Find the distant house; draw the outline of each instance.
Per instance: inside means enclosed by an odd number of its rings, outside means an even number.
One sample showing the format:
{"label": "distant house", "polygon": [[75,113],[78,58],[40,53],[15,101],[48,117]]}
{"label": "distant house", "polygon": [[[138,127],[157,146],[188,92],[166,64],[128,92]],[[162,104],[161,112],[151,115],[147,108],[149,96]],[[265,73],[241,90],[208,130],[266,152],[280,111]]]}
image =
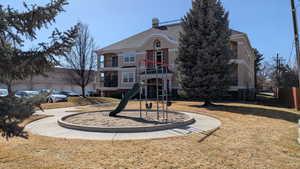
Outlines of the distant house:
{"label": "distant house", "polygon": [[[18,81],[15,82],[13,86],[13,90],[38,90],[47,89],[71,91],[81,94],[81,88],[73,83],[69,78],[71,70],[70,69],[60,68],[53,68],[52,71],[46,73],[47,76],[43,76],[41,75],[37,76],[33,76],[33,77],[26,80]],[[86,87],[86,91],[96,91],[96,80],[93,80],[95,81],[91,83]],[[5,85],[1,85],[0,83],[0,88],[5,88]],[[96,71],[94,72],[94,76],[95,78]]]}
{"label": "distant house", "polygon": [[[150,73],[146,74],[141,71],[140,67],[150,67],[154,65],[145,64],[144,59],[148,59],[158,61],[162,61],[170,65],[167,74],[167,78],[162,78],[162,74],[159,75],[163,81],[164,88],[174,95],[176,95],[179,87],[176,77],[176,68],[175,61],[178,54],[178,42],[179,34],[182,29],[180,24],[160,25],[158,19],[153,19],[152,24],[152,28],[106,47],[97,51],[98,57],[99,72],[101,77],[99,79],[97,89],[101,92],[103,96],[109,96],[116,93],[124,92],[131,89],[137,78],[142,79],[144,82],[151,83],[156,75]],[[255,92],[254,77],[254,65],[255,57],[249,40],[246,34],[238,31],[232,30],[231,41],[231,46],[234,53],[230,62],[234,63],[231,76],[232,85],[230,89],[236,96],[243,97],[248,97]],[[149,87],[146,91],[150,96],[153,92],[155,87]]]}

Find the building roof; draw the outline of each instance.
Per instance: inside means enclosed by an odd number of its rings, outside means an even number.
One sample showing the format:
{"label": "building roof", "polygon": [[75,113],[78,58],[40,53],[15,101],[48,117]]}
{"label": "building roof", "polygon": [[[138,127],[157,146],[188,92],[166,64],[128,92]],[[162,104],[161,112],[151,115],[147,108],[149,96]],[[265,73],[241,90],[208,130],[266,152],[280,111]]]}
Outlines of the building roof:
{"label": "building roof", "polygon": [[[173,24],[169,25],[161,26],[157,28],[152,28],[145,31],[132,36],[126,39],[120,41],[108,46],[101,49],[98,52],[102,54],[106,53],[110,53],[111,51],[123,49],[134,49],[138,47],[146,38],[152,35],[156,35],[158,34],[166,36],[169,39],[173,41],[178,42],[179,34],[182,29],[180,25],[181,24]],[[244,33],[234,30],[232,30],[232,35],[240,34],[244,34]]]}

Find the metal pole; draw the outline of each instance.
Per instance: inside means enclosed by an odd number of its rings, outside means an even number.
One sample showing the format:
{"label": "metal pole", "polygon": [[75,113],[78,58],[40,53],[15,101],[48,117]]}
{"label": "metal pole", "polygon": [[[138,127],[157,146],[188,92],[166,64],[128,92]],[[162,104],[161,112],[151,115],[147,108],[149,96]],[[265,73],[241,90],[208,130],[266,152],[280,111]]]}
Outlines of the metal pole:
{"label": "metal pole", "polygon": [[155,62],[156,76],[156,90],[157,98],[156,96],[157,108],[157,118],[159,121],[160,116],[159,118],[160,114],[159,116],[159,100],[158,96],[159,98],[158,93],[159,95],[158,88],[158,74],[157,59],[157,51],[155,48],[155,59],[154,57],[155,61],[154,64]]}
{"label": "metal pole", "polygon": [[[144,68],[145,72],[145,83],[144,87],[145,93],[145,98],[146,106],[148,106],[148,82],[147,75],[148,69],[148,65],[146,64],[148,64],[145,60],[144,64],[145,62],[145,70]],[[148,107],[146,107],[146,116],[148,119]]]}
{"label": "metal pole", "polygon": [[296,53],[297,57],[297,61],[298,77],[298,81],[300,87],[300,57],[299,40],[298,24],[297,19],[297,12],[295,6],[295,1],[293,0],[291,0],[292,15],[293,17],[294,31],[295,41]]}
{"label": "metal pole", "polygon": [[[161,84],[162,88],[162,105],[163,117],[164,121],[166,117],[165,114],[165,88],[164,90],[165,86],[165,82],[164,75],[165,74],[164,67],[165,66],[161,65],[162,72],[161,77],[162,75],[162,86]],[[163,54],[162,57],[163,59]]]}
{"label": "metal pole", "polygon": [[[138,82],[140,85],[139,102],[140,106],[140,118],[142,118],[142,88],[141,84],[140,69],[140,62],[139,60],[138,67],[136,70],[136,77],[138,81]],[[140,76],[137,76],[137,72],[138,74]]]}
{"label": "metal pole", "polygon": [[167,90],[166,95],[166,122],[168,122],[168,102],[169,90],[168,75],[168,66],[166,66],[166,92]]}

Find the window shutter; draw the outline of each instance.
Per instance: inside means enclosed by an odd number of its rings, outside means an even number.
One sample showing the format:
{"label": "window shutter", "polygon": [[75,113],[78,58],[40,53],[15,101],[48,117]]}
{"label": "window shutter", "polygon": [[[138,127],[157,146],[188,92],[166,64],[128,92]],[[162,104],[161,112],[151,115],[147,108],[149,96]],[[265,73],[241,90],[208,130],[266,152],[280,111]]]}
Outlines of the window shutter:
{"label": "window shutter", "polygon": [[169,59],[169,56],[168,49],[163,49],[163,62],[164,64],[168,64],[169,62],[168,57]]}
{"label": "window shutter", "polygon": [[[154,50],[147,50],[147,61],[151,61],[154,62]],[[145,63],[146,67],[154,67],[154,64],[152,63],[147,62]]]}

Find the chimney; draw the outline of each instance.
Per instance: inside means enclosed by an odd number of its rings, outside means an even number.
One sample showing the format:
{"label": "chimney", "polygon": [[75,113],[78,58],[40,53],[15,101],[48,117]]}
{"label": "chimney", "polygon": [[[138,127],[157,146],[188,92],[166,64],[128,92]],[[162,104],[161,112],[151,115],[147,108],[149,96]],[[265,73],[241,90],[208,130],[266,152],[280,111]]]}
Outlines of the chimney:
{"label": "chimney", "polygon": [[159,19],[157,18],[153,18],[152,21],[152,28],[158,28],[159,26]]}

